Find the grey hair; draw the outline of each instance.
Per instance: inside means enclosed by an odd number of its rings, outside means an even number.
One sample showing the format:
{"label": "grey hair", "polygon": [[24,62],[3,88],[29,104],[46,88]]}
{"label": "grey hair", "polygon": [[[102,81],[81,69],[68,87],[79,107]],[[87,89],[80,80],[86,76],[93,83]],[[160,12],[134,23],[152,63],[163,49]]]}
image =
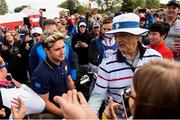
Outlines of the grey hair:
{"label": "grey hair", "polygon": [[45,30],[42,35],[42,37],[43,47],[47,48],[51,48],[54,44],[56,41],[60,40],[64,40],[65,36],[63,35],[64,34],[58,31],[52,30]]}

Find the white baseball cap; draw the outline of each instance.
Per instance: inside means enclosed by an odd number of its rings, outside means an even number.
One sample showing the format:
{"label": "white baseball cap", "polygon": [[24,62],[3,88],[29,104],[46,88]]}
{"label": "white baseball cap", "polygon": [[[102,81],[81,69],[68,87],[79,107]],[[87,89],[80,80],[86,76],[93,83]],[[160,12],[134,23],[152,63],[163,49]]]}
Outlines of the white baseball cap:
{"label": "white baseball cap", "polygon": [[81,26],[85,26],[86,28],[87,24],[84,22],[80,22],[79,24],[79,28]]}
{"label": "white baseball cap", "polygon": [[34,27],[31,31],[31,35],[34,35],[32,34],[36,33],[41,35],[43,32],[41,28],[39,27]]}

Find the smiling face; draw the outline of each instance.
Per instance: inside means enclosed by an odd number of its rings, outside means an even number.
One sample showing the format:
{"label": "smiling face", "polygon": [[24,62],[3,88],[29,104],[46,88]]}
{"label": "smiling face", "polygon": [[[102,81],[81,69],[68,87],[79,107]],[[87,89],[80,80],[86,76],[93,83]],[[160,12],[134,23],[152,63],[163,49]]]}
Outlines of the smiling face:
{"label": "smiling face", "polygon": [[82,25],[79,27],[79,30],[81,33],[85,33],[86,29],[86,26]]}
{"label": "smiling face", "polygon": [[165,10],[165,13],[167,17],[172,17],[177,16],[178,11],[178,7],[177,7],[174,5],[169,5],[171,6],[167,6]]}
{"label": "smiling face", "polygon": [[163,35],[161,36],[159,32],[151,32],[151,30],[149,34],[150,40],[150,44],[153,45],[158,45],[162,43],[164,39],[165,35]]}
{"label": "smiling face", "polygon": [[118,48],[122,53],[127,54],[137,51],[136,50],[137,45],[139,38],[140,37],[129,33],[115,33],[114,36],[114,38],[118,46]]}
{"label": "smiling face", "polygon": [[7,32],[5,35],[6,41],[9,43],[13,43],[14,42],[14,38],[10,32]]}

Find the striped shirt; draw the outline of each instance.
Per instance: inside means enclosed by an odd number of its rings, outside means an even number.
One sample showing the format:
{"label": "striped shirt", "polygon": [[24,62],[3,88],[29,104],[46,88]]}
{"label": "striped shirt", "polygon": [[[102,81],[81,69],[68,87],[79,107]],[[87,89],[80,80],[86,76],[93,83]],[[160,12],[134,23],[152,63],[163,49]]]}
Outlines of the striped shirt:
{"label": "striped shirt", "polygon": [[[134,71],[138,69],[135,68],[141,67],[141,66],[149,61],[157,59],[162,59],[162,58],[161,54],[154,50],[149,48],[148,49],[140,45],[142,47],[140,47],[138,55],[140,55],[133,61],[136,61],[136,64],[130,64],[118,49],[114,54],[103,61],[102,62],[100,65],[98,73],[98,77],[92,94],[96,93],[98,94],[105,95],[105,100],[108,100],[108,97],[111,96],[113,97],[113,100],[119,103],[122,103],[120,94],[123,89],[129,86],[131,86],[132,82],[133,74],[134,76]],[[94,101],[97,98],[92,98],[93,100],[93,102],[91,101],[91,97],[90,100],[89,104],[97,104],[94,102],[100,102],[98,101]],[[94,95],[90,96],[93,97],[93,96]]]}

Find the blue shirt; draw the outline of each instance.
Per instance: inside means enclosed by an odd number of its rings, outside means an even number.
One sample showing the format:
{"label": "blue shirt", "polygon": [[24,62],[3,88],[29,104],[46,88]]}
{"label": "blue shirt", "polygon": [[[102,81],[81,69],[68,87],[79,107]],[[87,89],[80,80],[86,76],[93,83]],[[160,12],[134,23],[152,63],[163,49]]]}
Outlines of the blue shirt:
{"label": "blue shirt", "polygon": [[43,62],[39,64],[32,74],[32,81],[35,91],[39,94],[44,94],[49,93],[49,100],[54,103],[56,103],[53,101],[53,97],[57,95],[60,96],[64,93],[66,93],[68,89],[67,84],[67,78],[70,74],[70,71],[68,62],[65,60],[60,63],[60,65],[57,65],[52,62],[46,57],[46,58]]}
{"label": "blue shirt", "polygon": [[46,58],[46,54],[42,46],[42,43],[40,42],[38,43],[36,43],[32,48],[29,54],[29,72],[31,77],[32,73],[38,65],[39,64]]}

